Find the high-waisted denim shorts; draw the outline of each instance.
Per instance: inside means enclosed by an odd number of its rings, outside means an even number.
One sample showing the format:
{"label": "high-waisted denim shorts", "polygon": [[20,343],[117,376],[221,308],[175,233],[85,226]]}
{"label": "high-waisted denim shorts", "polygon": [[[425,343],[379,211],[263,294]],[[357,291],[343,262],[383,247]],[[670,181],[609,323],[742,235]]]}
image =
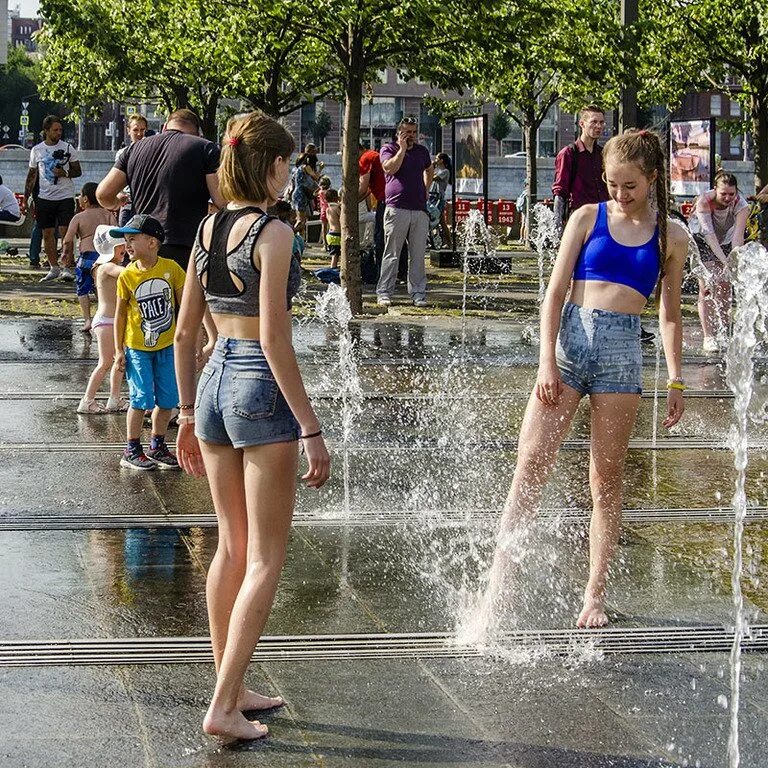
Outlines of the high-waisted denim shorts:
{"label": "high-waisted denim shorts", "polygon": [[278,386],[258,341],[254,340],[227,338],[219,336],[212,355],[202,372],[198,383],[195,406],[195,433],[200,440],[242,448],[263,444],[299,440],[300,427]]}
{"label": "high-waisted denim shorts", "polygon": [[640,320],[639,315],[583,307],[567,302],[563,310],[556,348],[556,360],[563,382],[582,394],[623,393],[641,394],[642,390],[642,355],[640,337]]}

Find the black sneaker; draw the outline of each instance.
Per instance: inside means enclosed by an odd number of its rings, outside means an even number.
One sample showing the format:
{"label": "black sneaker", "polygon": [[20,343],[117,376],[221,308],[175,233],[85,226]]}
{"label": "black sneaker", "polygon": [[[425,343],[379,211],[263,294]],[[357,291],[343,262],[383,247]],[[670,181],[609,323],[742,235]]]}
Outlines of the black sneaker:
{"label": "black sneaker", "polygon": [[145,458],[154,463],[158,469],[162,470],[179,469],[178,460],[169,450],[166,444],[164,443],[157,448],[148,450]]}
{"label": "black sneaker", "polygon": [[142,449],[130,453],[125,450],[120,461],[120,466],[126,468],[144,471],[156,469],[156,464],[147,457]]}
{"label": "black sneaker", "polygon": [[647,330],[641,326],[641,332],[640,337],[641,343],[649,343],[653,342],[655,338],[655,334]]}

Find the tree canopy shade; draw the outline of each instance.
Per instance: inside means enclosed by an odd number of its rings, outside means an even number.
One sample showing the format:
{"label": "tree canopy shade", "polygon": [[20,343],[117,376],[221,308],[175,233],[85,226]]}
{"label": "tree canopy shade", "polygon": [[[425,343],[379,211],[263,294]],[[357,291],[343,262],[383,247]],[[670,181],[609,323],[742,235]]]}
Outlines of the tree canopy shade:
{"label": "tree canopy shade", "polygon": [[643,0],[640,7],[638,68],[640,88],[639,97],[644,103],[663,103],[673,107],[679,104],[686,91],[692,87],[719,90],[739,100],[749,117],[754,149],[755,183],[758,190],[768,182],[768,4],[760,0]]}
{"label": "tree canopy shade", "polygon": [[575,109],[589,103],[612,104],[617,100],[624,65],[617,3],[612,0],[595,0],[585,3],[575,0],[502,0],[490,5],[479,26],[475,23],[466,29],[467,44],[441,50],[431,58],[421,57],[414,66],[426,71],[432,81],[446,88],[474,87],[475,94],[499,105],[524,130],[527,155],[527,174],[530,199],[529,214],[537,198],[537,131],[552,106],[560,100]]}

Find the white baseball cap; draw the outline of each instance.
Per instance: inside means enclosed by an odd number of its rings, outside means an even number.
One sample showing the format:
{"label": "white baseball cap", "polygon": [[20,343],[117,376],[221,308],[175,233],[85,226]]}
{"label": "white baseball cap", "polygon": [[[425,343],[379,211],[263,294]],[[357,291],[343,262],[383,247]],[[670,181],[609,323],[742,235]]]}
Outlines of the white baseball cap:
{"label": "white baseball cap", "polygon": [[110,234],[110,230],[114,228],[109,225],[99,225],[96,229],[93,239],[95,248],[99,255],[93,265],[97,265],[110,262],[114,257],[114,251],[117,246],[126,244],[124,238],[120,237],[115,237]]}

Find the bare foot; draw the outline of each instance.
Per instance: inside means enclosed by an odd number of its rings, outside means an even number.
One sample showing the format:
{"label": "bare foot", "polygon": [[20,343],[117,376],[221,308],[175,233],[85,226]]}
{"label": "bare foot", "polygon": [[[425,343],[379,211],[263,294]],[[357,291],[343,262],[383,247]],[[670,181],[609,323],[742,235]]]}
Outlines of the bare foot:
{"label": "bare foot", "polygon": [[241,712],[250,711],[265,710],[282,706],[286,703],[283,698],[279,696],[275,697],[270,697],[259,694],[253,691],[242,688],[237,700],[237,707]]}
{"label": "bare foot", "polygon": [[204,720],[203,729],[207,735],[215,737],[226,745],[239,740],[254,740],[267,736],[268,728],[257,720],[251,721],[247,720],[239,710],[230,713],[218,712],[213,712],[209,709]]}
{"label": "bare foot", "polygon": [[605,612],[604,599],[592,596],[585,596],[584,604],[577,620],[577,627],[590,629],[604,627],[610,623]]}

